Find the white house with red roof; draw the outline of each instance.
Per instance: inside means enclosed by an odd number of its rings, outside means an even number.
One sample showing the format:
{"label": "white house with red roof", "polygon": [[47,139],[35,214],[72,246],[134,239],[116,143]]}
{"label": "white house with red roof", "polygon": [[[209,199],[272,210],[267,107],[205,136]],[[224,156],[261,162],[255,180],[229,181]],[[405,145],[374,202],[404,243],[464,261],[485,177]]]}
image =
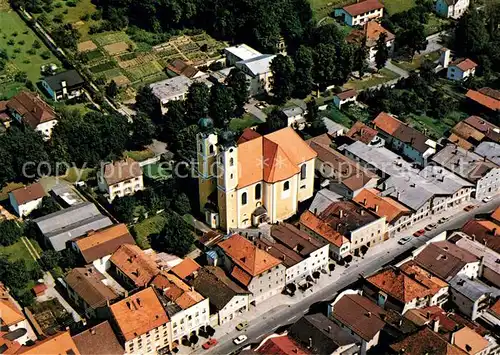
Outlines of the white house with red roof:
{"label": "white house with red roof", "polygon": [[383,17],[384,5],[377,0],[366,0],[364,1],[358,2],[335,10],[335,17],[342,17],[345,24],[346,24],[352,27],[355,26],[361,26],[371,20],[377,19]]}
{"label": "white house with red roof", "polygon": [[466,79],[475,75],[476,67],[477,69],[478,64],[471,60],[467,58],[459,58],[449,64],[447,71],[447,79],[457,81],[462,81]]}
{"label": "white house with red roof", "polygon": [[30,185],[22,187],[13,191],[9,193],[9,197],[10,203],[12,207],[19,217],[22,218],[41,206],[43,197],[46,195],[44,189],[40,183],[35,183]]}

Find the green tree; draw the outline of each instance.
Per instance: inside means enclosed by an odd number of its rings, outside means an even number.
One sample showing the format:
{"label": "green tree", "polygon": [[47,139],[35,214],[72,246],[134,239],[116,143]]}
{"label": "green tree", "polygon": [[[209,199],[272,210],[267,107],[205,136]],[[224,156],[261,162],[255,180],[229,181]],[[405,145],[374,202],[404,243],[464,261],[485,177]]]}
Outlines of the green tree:
{"label": "green tree", "polygon": [[277,55],[272,61],[270,65],[270,69],[272,73],[272,87],[271,91],[274,95],[275,98],[278,103],[283,103],[290,99],[292,93],[294,89],[294,82],[295,68],[293,62],[289,56]]}
{"label": "green tree", "polygon": [[0,245],[4,246],[8,246],[14,244],[19,240],[22,235],[23,230],[20,228],[15,220],[7,220],[0,223]]}
{"label": "green tree", "polygon": [[314,82],[313,81],[313,67],[314,63],[312,50],[308,47],[304,46],[300,46],[294,56],[295,69],[294,86],[294,94],[298,97],[303,98],[310,94],[313,89]]}
{"label": "green tree", "polygon": [[385,67],[387,61],[389,57],[389,53],[386,42],[387,36],[387,35],[384,31],[383,34],[382,32],[377,40],[375,48],[376,51],[375,56],[375,61],[377,69],[379,70]]}
{"label": "green tree", "polygon": [[41,203],[40,207],[32,211],[29,215],[30,219],[35,219],[49,214],[55,212],[59,211],[61,209],[60,207],[54,199],[50,196],[44,196]]}
{"label": "green tree", "polygon": [[13,166],[13,159],[12,155],[9,150],[2,146],[3,141],[0,139],[0,188],[15,178],[15,172]]}
{"label": "green tree", "polygon": [[461,55],[475,58],[480,54],[485,52],[490,38],[488,31],[486,27],[485,18],[481,13],[474,9],[471,9],[463,15],[459,20],[454,32],[454,47],[458,54]]}
{"label": "green tree", "polygon": [[275,107],[268,115],[265,123],[258,126],[259,131],[264,134],[267,134],[283,128],[286,127],[287,123],[281,112],[278,108]]}
{"label": "green tree", "polygon": [[148,116],[154,121],[160,119],[161,115],[160,103],[156,96],[152,93],[152,89],[147,85],[140,88],[137,93],[136,98],[136,102],[135,106],[136,110],[144,113]]}
{"label": "green tree", "polygon": [[107,95],[112,98],[115,98],[118,93],[118,87],[115,81],[114,80],[110,80],[112,81],[107,85],[105,90]]}
{"label": "green tree", "polygon": [[234,99],[236,107],[238,110],[242,111],[244,106],[248,99],[249,91],[249,82],[248,82],[245,74],[238,68],[233,68],[226,79],[226,85],[232,89]]}
{"label": "green tree", "polygon": [[185,193],[181,193],[175,198],[174,202],[174,206],[175,210],[181,215],[184,215],[191,212],[191,207],[190,202],[186,194]]}
{"label": "green tree", "polygon": [[63,24],[56,27],[51,33],[54,40],[60,47],[76,50],[78,41],[80,37],[80,34],[78,30],[74,28],[71,24]]}
{"label": "green tree", "polygon": [[42,253],[40,261],[45,270],[51,270],[59,266],[60,260],[61,262],[61,257],[60,253],[54,250],[47,250]]}
{"label": "green tree", "polygon": [[193,143],[196,142],[196,136],[199,132],[199,128],[197,124],[193,124],[179,131],[174,142],[173,143],[172,147],[175,153],[180,157],[187,160],[195,159],[197,154],[196,149],[196,144]]}
{"label": "green tree", "polygon": [[356,47],[355,52],[353,67],[354,70],[358,72],[361,77],[365,74],[369,67],[367,59],[369,54],[368,52],[368,48],[366,46],[366,40],[363,40],[363,41],[360,45]]}
{"label": "green tree", "polygon": [[330,44],[319,44],[316,48],[314,55],[314,78],[316,82],[322,86],[327,86],[328,84],[333,82],[336,78],[337,66],[336,68],[337,59],[336,50],[334,45]]}
{"label": "green tree", "polygon": [[183,257],[189,252],[195,240],[193,233],[183,219],[176,213],[168,213],[164,228],[159,236],[155,237],[152,241],[155,249]]}
{"label": "green tree", "polygon": [[233,97],[233,93],[232,89],[224,85],[220,84],[215,84],[211,87],[210,94],[210,103],[209,112],[214,122],[216,127],[225,127],[230,121],[234,111],[235,107],[235,102]]}
{"label": "green tree", "polygon": [[145,114],[140,112],[133,118],[132,129],[132,143],[139,147],[143,147],[148,145],[152,143],[155,135],[156,128],[150,118]]}
{"label": "green tree", "polygon": [[424,26],[420,23],[416,22],[411,22],[409,26],[399,33],[396,37],[396,42],[398,49],[403,49],[412,59],[416,52],[420,52],[426,48],[428,43],[425,34],[425,30]]}
{"label": "green tree", "polygon": [[307,122],[311,123],[318,119],[319,117],[319,111],[318,106],[315,99],[314,98],[307,102],[307,110],[306,117],[305,117]]}
{"label": "green tree", "polygon": [[169,101],[167,105],[168,110],[164,118],[161,123],[162,129],[162,134],[164,138],[167,142],[175,142],[177,139],[177,134],[183,129],[187,127],[187,122],[185,118],[186,114],[186,110],[185,105],[183,101]]}
{"label": "green tree", "polygon": [[208,112],[210,97],[210,91],[208,87],[204,83],[198,82],[194,82],[189,88],[186,101],[186,108],[188,119],[191,124],[197,123],[199,119],[205,117]]}
{"label": "green tree", "polygon": [[134,214],[137,203],[135,196],[124,196],[122,197],[117,197],[113,200],[112,204],[114,215],[120,222],[128,224],[132,222],[134,218]]}

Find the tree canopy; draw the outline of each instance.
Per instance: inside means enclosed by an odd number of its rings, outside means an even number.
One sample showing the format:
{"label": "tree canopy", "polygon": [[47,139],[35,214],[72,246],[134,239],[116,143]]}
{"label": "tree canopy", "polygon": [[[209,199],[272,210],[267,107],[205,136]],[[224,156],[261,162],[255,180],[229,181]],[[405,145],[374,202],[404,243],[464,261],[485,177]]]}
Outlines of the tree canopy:
{"label": "tree canopy", "polygon": [[164,228],[162,232],[152,240],[155,249],[183,257],[190,251],[195,239],[193,233],[183,219],[175,213],[168,214]]}

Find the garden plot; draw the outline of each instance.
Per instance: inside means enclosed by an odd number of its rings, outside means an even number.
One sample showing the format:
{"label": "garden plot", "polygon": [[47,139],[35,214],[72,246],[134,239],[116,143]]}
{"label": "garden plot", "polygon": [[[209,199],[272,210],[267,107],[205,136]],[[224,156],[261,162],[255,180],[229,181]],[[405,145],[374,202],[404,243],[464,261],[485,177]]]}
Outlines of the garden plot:
{"label": "garden plot", "polygon": [[94,42],[90,40],[86,41],[78,43],[77,49],[79,53],[93,51],[97,49],[97,45]]}
{"label": "garden plot", "polygon": [[124,42],[116,42],[118,43],[114,43],[103,46],[104,49],[110,56],[123,53],[128,51],[130,47],[128,43]]}
{"label": "garden plot", "polygon": [[153,75],[162,74],[163,72],[163,67],[156,61],[152,61],[142,65],[126,69],[127,75],[131,80],[133,82],[139,81]]}
{"label": "garden plot", "polygon": [[122,32],[115,32],[113,33],[109,33],[103,34],[93,37],[93,41],[99,46],[103,47],[112,44],[122,42],[132,42],[128,35],[126,33]]}

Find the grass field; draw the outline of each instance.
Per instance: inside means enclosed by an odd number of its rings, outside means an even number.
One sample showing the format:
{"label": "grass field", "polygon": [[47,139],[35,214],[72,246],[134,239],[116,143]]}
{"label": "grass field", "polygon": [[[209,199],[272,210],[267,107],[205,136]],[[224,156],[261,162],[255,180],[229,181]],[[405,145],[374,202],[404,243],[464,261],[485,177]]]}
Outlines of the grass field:
{"label": "grass field", "polygon": [[[77,28],[81,34],[81,41],[89,38],[88,32],[91,25],[98,23],[100,21],[95,21],[90,18],[90,16],[87,20],[83,21],[80,19],[87,14],[90,15],[96,11],[96,6],[89,0],[78,0],[76,7],[67,6],[66,2],[62,1],[60,3],[62,6],[58,8],[54,7],[53,11],[51,12],[51,16],[61,14],[63,15],[64,22],[71,24]],[[68,13],[64,14],[65,10]]]}
{"label": "grass field", "polygon": [[415,0],[384,0],[382,1],[388,14],[391,15],[407,10],[415,6]]}
{"label": "grass field", "polygon": [[[23,71],[27,73],[28,79],[35,83],[40,80],[41,76],[40,69],[43,64],[53,63],[61,67],[61,63],[57,60],[43,43],[37,37],[34,33],[19,16],[15,11],[0,11],[0,48],[6,51],[9,57],[7,68],[10,73],[14,73],[17,71]],[[21,83],[9,82],[5,84],[0,84],[0,96],[4,96],[11,97],[24,86]],[[36,39],[41,44],[41,48],[37,49],[31,47]],[[48,59],[42,59],[41,54],[46,52]],[[35,52],[28,53],[31,49]]]}
{"label": "grass field", "polygon": [[[12,245],[6,247],[0,246],[0,254],[7,256],[9,260],[13,261],[20,260],[24,260],[28,269],[32,270],[33,268],[37,267],[37,262],[33,258],[24,244],[22,240],[19,241]],[[30,240],[32,244],[39,253],[41,253],[41,249],[36,241]]]}
{"label": "grass field", "polygon": [[351,79],[344,85],[344,88],[351,89],[353,88],[357,90],[363,90],[367,88],[372,87],[383,84],[392,80],[399,78],[398,74],[389,70],[383,67],[379,72],[379,73],[370,77],[371,78],[361,80]]}
{"label": "grass field", "polygon": [[152,235],[160,233],[165,225],[167,219],[161,214],[159,214],[148,218],[136,224],[133,229],[137,244],[143,249],[147,249],[150,248],[150,243],[148,237]]}
{"label": "grass field", "polygon": [[404,61],[397,62],[393,60],[393,64],[407,71],[412,71],[420,67],[425,60],[429,60],[434,61],[440,58],[440,52],[436,51],[423,56],[416,57],[412,62],[408,62]]}
{"label": "grass field", "polygon": [[65,180],[71,183],[73,183],[77,182],[79,176],[81,181],[86,181],[89,177],[89,176],[93,171],[93,169],[87,168],[82,170],[74,167],[67,170],[66,174],[64,177]]}

